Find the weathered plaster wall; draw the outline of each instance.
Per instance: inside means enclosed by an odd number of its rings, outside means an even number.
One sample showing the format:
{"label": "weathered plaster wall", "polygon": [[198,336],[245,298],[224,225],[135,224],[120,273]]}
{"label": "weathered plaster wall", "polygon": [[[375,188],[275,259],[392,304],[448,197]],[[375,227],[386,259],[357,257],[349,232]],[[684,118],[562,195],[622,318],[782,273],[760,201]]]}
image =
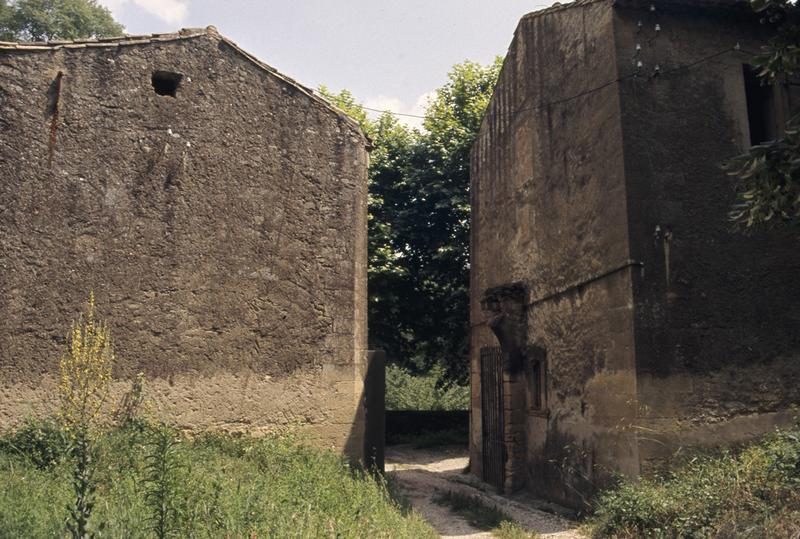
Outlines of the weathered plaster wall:
{"label": "weathered plaster wall", "polygon": [[[479,302],[485,289],[521,280],[529,289],[527,318],[530,344],[543,350],[547,364],[547,413],[505,410],[507,424],[525,423],[524,481],[533,492],[572,506],[582,506],[585,496],[605,484],[609,470],[638,474],[638,458],[634,432],[620,427],[635,415],[635,381],[631,273],[639,270],[629,266],[628,232],[618,92],[614,84],[582,96],[585,91],[618,78],[610,2],[584,2],[583,8],[558,8],[524,17],[518,27],[477,142],[473,148],[471,189],[473,218],[471,274],[472,388],[471,456],[474,473],[482,474],[479,352],[482,346],[497,346]],[[514,463],[507,465],[507,485],[518,486]],[[514,445],[508,447],[513,458]]]}
{"label": "weathered plaster wall", "polygon": [[[525,484],[536,493],[578,507],[605,483],[608,470],[637,475],[683,447],[738,442],[791,422],[800,403],[800,285],[795,276],[800,260],[796,237],[785,231],[757,232],[749,237],[733,231],[727,216],[734,198],[733,183],[719,165],[750,145],[742,67],[749,51],[758,49],[765,37],[748,10],[737,12],[712,4],[669,2],[618,0],[614,3],[582,1],[529,15],[520,22],[472,157],[473,218],[471,291],[473,408],[470,449],[475,473],[482,474],[479,352],[482,346],[498,346],[479,301],[487,289],[516,282],[528,286],[528,343],[547,358],[547,412],[530,407],[531,377],[506,375],[506,487]],[[518,460],[525,459],[525,481],[519,482]]]}
{"label": "weathered plaster wall", "polygon": [[[366,342],[366,139],[353,124],[296,85],[257,66],[213,31],[195,37],[159,43],[49,50],[0,50],[0,363],[0,426],[8,427],[32,413],[44,412],[55,402],[54,380],[68,327],[93,289],[101,315],[110,321],[118,358],[114,376],[122,380],[144,371],[158,413],[183,427],[264,430],[294,423],[314,434],[320,441],[360,457],[362,429],[359,420]],[[154,70],[176,71],[185,75],[176,97],[156,95],[150,81]],[[48,92],[59,70],[64,73],[51,164],[49,164],[52,114]]]}
{"label": "weathered plaster wall", "polygon": [[[642,44],[643,77],[621,84],[622,119],[632,259],[643,261],[646,270],[634,278],[639,418],[636,425],[649,431],[639,442],[643,462],[664,457],[685,445],[717,444],[749,438],[792,420],[791,405],[800,402],[800,283],[797,278],[800,256],[796,235],[777,231],[744,235],[733,231],[726,216],[734,199],[733,184],[719,165],[750,146],[742,65],[748,61],[748,54],[732,52],[717,54],[739,43],[744,51],[759,50],[763,37],[757,21],[716,12],[665,10],[666,4],[656,2],[656,11],[617,8],[615,21],[617,53],[621,71],[633,69],[636,43]],[[657,63],[664,73],[653,80],[648,77]],[[701,61],[694,68],[672,71],[675,67]]]}

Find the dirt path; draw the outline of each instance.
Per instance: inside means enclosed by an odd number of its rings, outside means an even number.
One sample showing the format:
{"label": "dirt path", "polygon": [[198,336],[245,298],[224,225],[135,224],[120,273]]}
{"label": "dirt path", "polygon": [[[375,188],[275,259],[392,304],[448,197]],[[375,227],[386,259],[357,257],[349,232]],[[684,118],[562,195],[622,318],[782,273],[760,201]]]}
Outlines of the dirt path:
{"label": "dirt path", "polygon": [[538,532],[542,538],[565,539],[581,539],[585,538],[576,529],[575,523],[561,517],[535,508],[538,502],[524,495],[504,496],[498,495],[472,475],[462,473],[468,462],[467,450],[459,448],[416,449],[407,445],[386,447],[386,470],[396,481],[413,506],[439,533],[442,537],[451,539],[462,538],[476,539],[493,537],[490,533],[471,526],[465,519],[433,501],[436,494],[447,491],[455,491],[479,497],[489,504],[497,506],[528,530]]}

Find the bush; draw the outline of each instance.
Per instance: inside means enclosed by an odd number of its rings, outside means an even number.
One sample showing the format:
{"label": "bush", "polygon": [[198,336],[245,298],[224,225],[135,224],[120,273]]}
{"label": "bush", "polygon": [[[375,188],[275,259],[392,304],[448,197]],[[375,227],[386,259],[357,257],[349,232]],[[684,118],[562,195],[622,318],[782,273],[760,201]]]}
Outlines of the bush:
{"label": "bush", "polygon": [[595,537],[797,537],[800,532],[800,430],[777,432],[737,453],[727,451],[717,455],[699,455],[662,476],[634,483],[624,482],[618,488],[605,492],[599,497],[590,526]]}
{"label": "bush", "polygon": [[0,438],[0,452],[17,455],[27,460],[39,470],[44,470],[61,463],[65,457],[69,446],[69,438],[58,422],[52,420],[36,421],[29,419],[18,429]]}
{"label": "bush", "polygon": [[441,369],[435,369],[423,376],[413,376],[402,368],[394,365],[389,365],[386,369],[386,410],[468,410],[470,394],[468,386],[452,385],[448,387],[438,387],[442,372]]}
{"label": "bush", "polygon": [[[379,537],[414,538],[436,537],[432,529],[415,513],[409,512],[391,497],[384,481],[349,466],[342,458],[332,452],[304,446],[301,441],[287,436],[243,437],[215,434],[189,439],[177,431],[137,423],[100,432],[95,439],[94,479],[96,487],[92,519],[107,537],[152,537],[155,533],[171,537]],[[34,464],[33,459],[19,444],[12,447],[6,440],[27,439],[18,432],[5,436],[0,447],[0,535],[7,537],[63,537],[65,510],[72,498],[72,468],[65,456],[68,450],[55,443],[45,445],[52,464],[43,469]],[[153,508],[163,503],[166,509],[158,514]]]}

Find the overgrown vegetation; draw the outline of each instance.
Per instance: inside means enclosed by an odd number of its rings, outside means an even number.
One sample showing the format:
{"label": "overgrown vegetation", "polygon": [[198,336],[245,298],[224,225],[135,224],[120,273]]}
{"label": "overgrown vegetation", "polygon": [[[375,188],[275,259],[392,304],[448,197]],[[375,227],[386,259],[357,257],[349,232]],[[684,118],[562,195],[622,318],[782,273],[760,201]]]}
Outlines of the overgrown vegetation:
{"label": "overgrown vegetation", "polygon": [[247,537],[253,539],[260,537],[435,537],[435,532],[416,515],[396,503],[383,479],[353,468],[333,452],[310,448],[287,435],[257,439],[220,434],[207,435],[191,439],[166,426],[148,423],[140,416],[144,406],[144,375],[139,375],[114,412],[115,427],[104,417],[114,355],[108,326],[96,318],[94,298],[91,294],[85,314],[74,324],[61,362],[60,403],[58,418],[42,421],[29,421],[17,430],[0,437],[0,534],[4,537],[64,537],[66,530],[73,538],[106,537]]}
{"label": "overgrown vegetation", "polygon": [[800,429],[790,431],[780,431],[738,452],[727,451],[716,455],[697,456],[659,477],[634,483],[624,483],[618,488],[602,494],[597,502],[595,515],[589,523],[594,537],[665,537],[709,537],[796,538],[800,533]]}
{"label": "overgrown vegetation", "polygon": [[467,410],[469,406],[469,387],[465,385],[452,384],[448,386],[443,386],[439,384],[442,374],[441,368],[435,368],[429,373],[422,375],[413,375],[401,367],[389,364],[386,369],[386,410]]}
{"label": "overgrown vegetation", "polygon": [[[108,537],[236,537],[251,538],[274,537],[364,537],[423,538],[436,536],[432,529],[415,513],[408,512],[392,499],[384,482],[351,467],[333,452],[306,447],[299,440],[285,436],[269,436],[259,439],[221,434],[212,434],[190,439],[173,430],[138,420],[126,426],[100,431],[95,438],[94,467],[95,503],[91,521]],[[0,438],[0,528],[3,537],[64,537],[65,508],[72,500],[72,466],[66,439],[57,422],[29,422],[23,427]]]}
{"label": "overgrown vegetation", "polygon": [[502,539],[534,539],[538,534],[528,532],[517,523],[507,514],[495,505],[489,504],[476,495],[469,495],[455,491],[447,491],[438,494],[434,499],[436,503],[448,507],[458,514],[464,517],[474,527],[492,532],[492,534]]}

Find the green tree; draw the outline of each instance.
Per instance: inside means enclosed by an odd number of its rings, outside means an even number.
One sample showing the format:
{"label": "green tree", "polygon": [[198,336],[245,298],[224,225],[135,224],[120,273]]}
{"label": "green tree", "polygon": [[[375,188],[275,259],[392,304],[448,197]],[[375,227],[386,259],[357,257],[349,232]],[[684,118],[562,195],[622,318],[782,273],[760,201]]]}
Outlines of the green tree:
{"label": "green tree", "polygon": [[338,94],[333,92],[326,85],[319,85],[318,92],[329,101],[359,123],[362,129],[368,136],[372,137],[373,123],[368,118],[365,110],[355,99],[351,92],[346,89],[341,90]]}
{"label": "green tree", "polygon": [[391,361],[416,373],[427,372],[440,363],[445,380],[464,382],[468,378],[469,189],[469,154],[500,70],[500,58],[488,66],[467,62],[454,66],[445,85],[438,90],[426,113],[423,132],[409,129],[388,113],[373,121],[368,120],[364,111],[346,90],[335,95],[323,87],[320,92],[358,121],[373,141],[370,169],[369,232],[370,347],[385,349]]}
{"label": "green tree", "polygon": [[13,19],[14,9],[4,0],[0,0],[0,41],[9,41],[13,40],[15,36],[13,31],[11,29],[13,26]]}
{"label": "green tree", "polygon": [[96,0],[18,0],[10,2],[0,0],[0,36],[5,40],[28,41],[67,40],[91,37],[105,37],[122,35],[124,28],[114,20],[108,9],[98,4]]}
{"label": "green tree", "polygon": [[[800,225],[800,111],[794,110],[787,124],[784,135],[776,140],[754,146],[746,153],[731,160],[726,166],[730,174],[737,178],[737,200],[731,212],[731,220],[745,228],[783,223],[793,225]],[[764,84],[771,85],[782,84],[797,77],[800,66],[800,8],[794,0],[752,0],[753,8],[762,15],[761,22],[772,27],[773,36],[761,53],[752,60],[752,65],[759,70],[758,74]]]}
{"label": "green tree", "polygon": [[413,173],[409,196],[411,204],[406,212],[398,216],[400,240],[396,247],[402,254],[413,286],[415,363],[426,371],[437,361],[444,366],[446,379],[465,382],[469,374],[468,358],[469,326],[469,242],[470,220],[469,179],[470,151],[496,83],[503,60],[499,57],[487,66],[468,61],[455,66],[448,75],[448,81],[437,93],[426,113],[423,133],[412,163]]}

